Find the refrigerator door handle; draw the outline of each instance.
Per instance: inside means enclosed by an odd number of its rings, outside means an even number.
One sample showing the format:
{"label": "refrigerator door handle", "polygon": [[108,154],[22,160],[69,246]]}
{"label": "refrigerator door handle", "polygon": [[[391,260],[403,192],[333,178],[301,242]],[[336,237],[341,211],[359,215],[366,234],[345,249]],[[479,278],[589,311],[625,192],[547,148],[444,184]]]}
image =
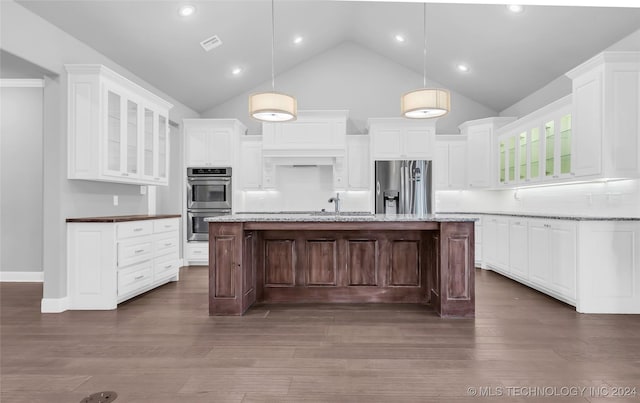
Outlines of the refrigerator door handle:
{"label": "refrigerator door handle", "polygon": [[379,197],[380,194],[381,186],[379,181],[377,181],[376,184],[376,193]]}
{"label": "refrigerator door handle", "polygon": [[406,214],[406,198],[407,186],[406,167],[403,161],[400,168],[400,193],[398,202],[399,206],[398,207],[398,212],[401,214]]}

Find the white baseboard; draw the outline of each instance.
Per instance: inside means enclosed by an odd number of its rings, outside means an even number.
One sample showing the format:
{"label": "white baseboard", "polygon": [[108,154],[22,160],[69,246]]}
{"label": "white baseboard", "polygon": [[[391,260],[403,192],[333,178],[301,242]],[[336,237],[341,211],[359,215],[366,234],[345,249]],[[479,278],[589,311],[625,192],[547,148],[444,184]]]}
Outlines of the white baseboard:
{"label": "white baseboard", "polygon": [[0,271],[0,282],[43,282],[43,271]]}
{"label": "white baseboard", "polygon": [[180,259],[179,260],[179,266],[177,267],[183,267],[185,262],[184,263],[184,259],[182,258]]}
{"label": "white baseboard", "polygon": [[62,298],[43,298],[41,302],[41,313],[60,313],[66,311],[69,307],[69,297],[64,297]]}

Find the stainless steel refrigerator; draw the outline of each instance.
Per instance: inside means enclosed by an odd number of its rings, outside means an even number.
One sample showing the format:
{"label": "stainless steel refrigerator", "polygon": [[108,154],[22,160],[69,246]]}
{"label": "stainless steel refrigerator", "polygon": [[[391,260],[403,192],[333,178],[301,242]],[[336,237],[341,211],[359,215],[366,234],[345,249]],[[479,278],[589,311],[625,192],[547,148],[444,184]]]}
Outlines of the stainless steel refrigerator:
{"label": "stainless steel refrigerator", "polygon": [[433,210],[432,179],[432,161],[422,160],[397,160],[395,161],[375,161],[375,213],[380,214],[410,214],[423,215],[432,214]]}

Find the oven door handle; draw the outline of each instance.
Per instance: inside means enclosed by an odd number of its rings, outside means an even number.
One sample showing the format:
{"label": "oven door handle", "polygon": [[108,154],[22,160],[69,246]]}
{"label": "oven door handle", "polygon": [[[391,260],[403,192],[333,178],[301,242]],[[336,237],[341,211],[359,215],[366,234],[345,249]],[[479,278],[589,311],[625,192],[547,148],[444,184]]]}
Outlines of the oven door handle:
{"label": "oven door handle", "polygon": [[201,184],[205,184],[209,183],[213,184],[224,183],[229,183],[231,180],[231,178],[188,178],[188,182],[190,183]]}

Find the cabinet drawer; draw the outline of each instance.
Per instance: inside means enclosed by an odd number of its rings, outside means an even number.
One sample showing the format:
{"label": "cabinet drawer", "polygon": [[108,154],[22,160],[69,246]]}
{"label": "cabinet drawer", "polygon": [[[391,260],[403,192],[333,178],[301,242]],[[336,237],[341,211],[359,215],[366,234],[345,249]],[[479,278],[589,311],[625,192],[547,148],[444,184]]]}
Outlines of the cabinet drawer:
{"label": "cabinet drawer", "polygon": [[173,276],[177,274],[179,269],[179,265],[178,260],[176,256],[172,256],[169,258],[166,257],[154,259],[154,281]]}
{"label": "cabinet drawer", "polygon": [[118,243],[118,267],[122,267],[146,260],[150,259],[153,254],[153,244],[150,238],[147,237],[142,240],[130,241]]}
{"label": "cabinet drawer", "polygon": [[151,261],[150,261],[143,264],[134,266],[124,269],[118,270],[118,296],[122,296],[136,291],[152,284],[153,280],[153,269]]}
{"label": "cabinet drawer", "polygon": [[197,261],[208,261],[208,244],[205,244],[199,245],[187,245],[187,251],[186,255],[188,260]]}
{"label": "cabinet drawer", "polygon": [[153,230],[153,221],[131,221],[133,222],[118,223],[116,229],[116,235],[117,239],[123,239],[137,236],[146,235],[152,234]]}
{"label": "cabinet drawer", "polygon": [[153,220],[153,229],[154,233],[166,232],[173,231],[178,231],[179,227],[179,219],[175,218],[176,219],[169,219]]}
{"label": "cabinet drawer", "polygon": [[179,243],[177,234],[172,234],[172,235],[158,239],[154,242],[155,248],[154,247],[156,257],[161,255],[165,255],[171,253],[178,253],[178,243]]}

